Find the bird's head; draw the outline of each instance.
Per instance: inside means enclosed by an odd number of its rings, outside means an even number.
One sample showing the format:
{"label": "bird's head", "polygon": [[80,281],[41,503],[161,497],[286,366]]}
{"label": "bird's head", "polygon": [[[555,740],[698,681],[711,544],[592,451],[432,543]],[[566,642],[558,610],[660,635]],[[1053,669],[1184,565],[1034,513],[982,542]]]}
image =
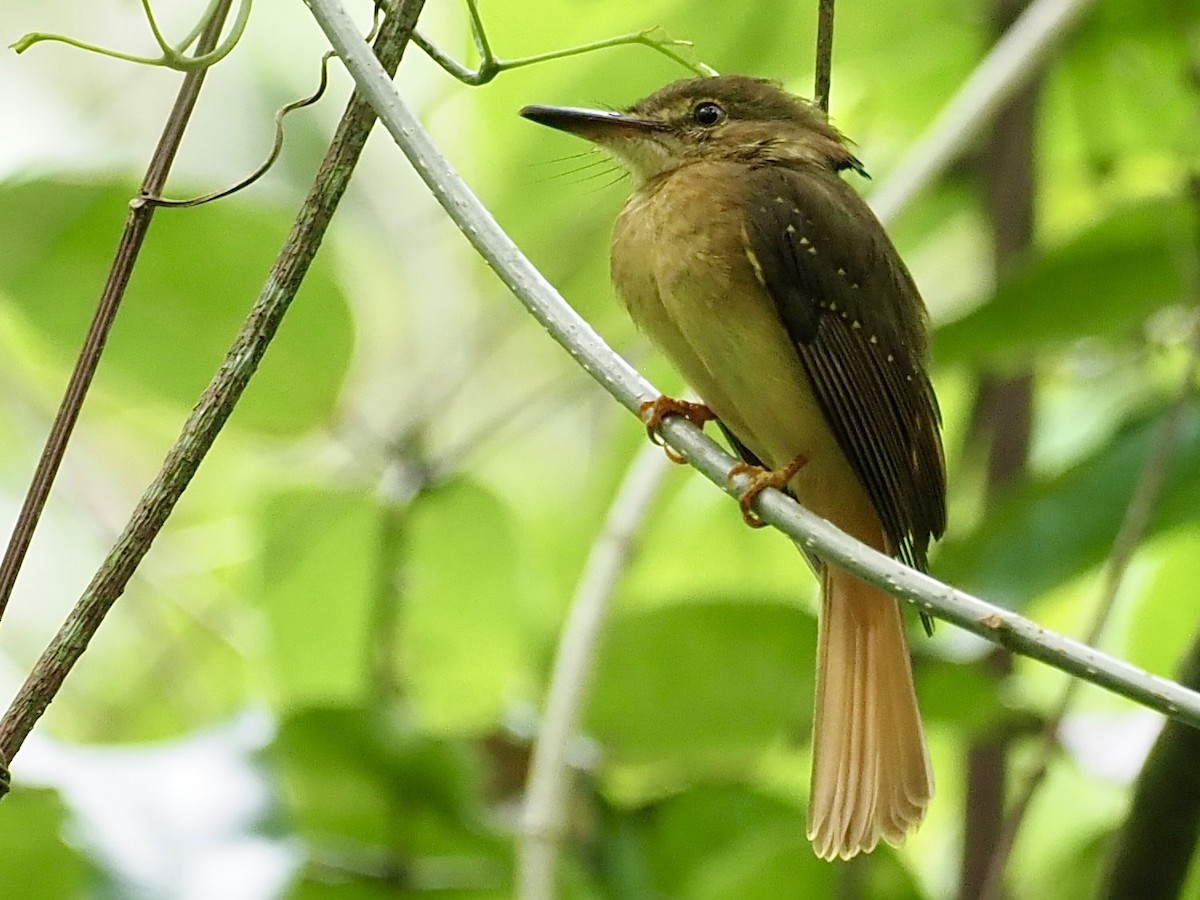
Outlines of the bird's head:
{"label": "bird's head", "polygon": [[784,90],[776,82],[742,76],[718,76],[683,80],[668,85],[623,112],[544,106],[527,106],[520,111],[523,118],[583,137],[615,155],[641,183],[695,161],[734,160],[752,164],[819,165],[838,171],[849,168],[867,174],[820,109]]}

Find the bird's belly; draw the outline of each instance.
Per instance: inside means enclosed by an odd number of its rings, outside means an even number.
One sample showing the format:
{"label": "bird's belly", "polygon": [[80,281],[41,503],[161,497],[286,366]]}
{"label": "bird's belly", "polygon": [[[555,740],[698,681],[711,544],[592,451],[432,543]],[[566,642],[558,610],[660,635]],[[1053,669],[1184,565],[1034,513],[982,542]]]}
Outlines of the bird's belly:
{"label": "bird's belly", "polygon": [[[862,509],[866,498],[827,423],[796,352],[771,302],[744,255],[721,251],[731,245],[741,248],[741,235],[721,234],[714,221],[740,221],[740,217],[670,219],[654,208],[669,199],[644,201],[649,208],[627,207],[618,223],[613,245],[613,280],[635,323],[670,360],[705,403],[751,451],[773,469],[785,466],[801,454],[808,461],[789,485],[801,501],[814,512],[848,529],[851,523],[843,521],[847,508]],[[688,224],[703,221],[703,228]]]}

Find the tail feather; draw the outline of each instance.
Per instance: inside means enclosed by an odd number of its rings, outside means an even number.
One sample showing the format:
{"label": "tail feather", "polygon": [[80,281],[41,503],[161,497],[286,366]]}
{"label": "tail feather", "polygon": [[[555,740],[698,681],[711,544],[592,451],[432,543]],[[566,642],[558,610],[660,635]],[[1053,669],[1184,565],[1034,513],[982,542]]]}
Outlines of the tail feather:
{"label": "tail feather", "polygon": [[814,751],[808,833],[818,857],[848,859],[858,853],[872,851],[881,839],[896,846],[921,822],[933,794],[933,779],[913,685],[911,667],[899,607],[893,598],[830,565],[825,568],[822,609],[819,631],[816,710],[813,741]]}

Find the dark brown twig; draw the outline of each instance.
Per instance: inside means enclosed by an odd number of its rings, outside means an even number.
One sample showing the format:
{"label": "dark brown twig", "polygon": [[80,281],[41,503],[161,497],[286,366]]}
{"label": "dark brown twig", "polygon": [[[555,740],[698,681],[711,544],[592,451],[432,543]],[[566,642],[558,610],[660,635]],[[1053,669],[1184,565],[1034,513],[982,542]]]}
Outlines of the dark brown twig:
{"label": "dark brown twig", "polygon": [[[1090,645],[1097,644],[1110,617],[1130,562],[1149,526],[1171,466],[1185,416],[1197,393],[1196,379],[1200,374],[1200,308],[1199,304],[1193,312],[1188,359],[1178,391],[1164,414],[1112,546],[1103,590],[1090,628],[1084,640]],[[1058,748],[1058,733],[1081,685],[1079,681],[1072,679],[1067,682],[1057,704],[1042,729],[1035,758],[1018,794],[1002,823],[979,894],[980,900],[996,900],[1000,897],[1004,872],[1021,825],[1056,756]],[[1192,190],[1196,208],[1200,211],[1200,181],[1192,180]],[[1194,667],[1187,669],[1194,683],[1196,675]]]}
{"label": "dark brown twig", "polygon": [[[27,679],[0,722],[0,758],[11,760],[72,669],[175,507],[253,375],[303,279],[345,189],[376,117],[368,102],[353,94],[304,204],[258,298],[222,364],[186,422],[181,433],[104,562]],[[374,44],[384,68],[393,74],[425,0],[400,0],[384,23]]]}
{"label": "dark brown twig", "polygon": [[[1012,96],[996,115],[978,159],[990,223],[994,278],[1003,281],[1026,254],[1034,236],[1037,192],[1035,154],[1040,83],[1035,77]],[[984,374],[979,387],[973,435],[986,449],[986,502],[998,501],[1025,478],[1033,427],[1034,375],[1027,371],[1000,377]],[[1006,800],[1011,729],[1004,727],[972,739],[967,756],[967,791],[964,808],[963,857],[958,889],[959,900],[976,900],[999,842]],[[1026,0],[991,0],[992,29],[997,42],[1003,41],[1027,6]],[[998,686],[1012,671],[1012,656],[1010,650],[998,648],[988,655],[985,669]]]}
{"label": "dark brown twig", "polygon": [[[132,203],[104,288],[20,511],[0,566],[0,618],[4,614],[38,522],[43,511],[120,305],[154,214],[154,208],[135,199]],[[163,188],[208,70],[205,66],[190,72],[185,77],[142,182],[139,194],[158,195]],[[215,49],[233,0],[224,0],[216,8],[197,45],[197,53],[203,55]]]}
{"label": "dark brown twig", "polygon": [[319,85],[312,94],[283,106],[276,113],[274,121],[274,137],[272,147],[263,162],[250,173],[231,186],[195,197],[184,199],[168,198],[142,191],[137,198],[149,206],[169,208],[188,208],[198,206],[230,196],[252,185],[271,169],[282,151],[284,140],[284,119],[289,113],[317,103],[326,91],[328,84],[328,61],[333,55],[331,51],[321,57]]}
{"label": "dark brown twig", "polygon": [[[1144,468],[1132,495],[1113,545],[1103,592],[1085,642],[1090,645],[1097,644],[1109,619],[1129,564],[1147,529],[1168,474],[1178,441],[1180,429],[1195,392],[1194,383],[1200,370],[1200,337],[1194,342],[1194,348],[1179,392],[1161,422]],[[1057,753],[1059,730],[1082,684],[1077,679],[1069,679],[1054,710],[1042,728],[1036,758],[1002,824],[979,896],[980,900],[995,900],[999,897],[1005,868],[1021,824]]]}
{"label": "dark brown twig", "polygon": [[[139,194],[139,199],[151,205],[167,208],[189,208],[206,204],[230,196],[243,190],[255,183],[271,169],[282,151],[285,136],[284,120],[290,113],[315,104],[322,98],[328,88],[328,62],[335,55],[331,50],[321,56],[318,87],[309,95],[284,105],[274,115],[274,135],[272,147],[263,162],[249,174],[231,186],[191,198],[183,199],[168,198],[143,192]],[[377,2],[374,25],[366,40],[373,40],[377,34],[382,20],[382,13]]]}
{"label": "dark brown twig", "polygon": [[815,69],[814,104],[824,112],[828,113],[830,97],[834,16],[834,0],[818,0],[819,14]]}

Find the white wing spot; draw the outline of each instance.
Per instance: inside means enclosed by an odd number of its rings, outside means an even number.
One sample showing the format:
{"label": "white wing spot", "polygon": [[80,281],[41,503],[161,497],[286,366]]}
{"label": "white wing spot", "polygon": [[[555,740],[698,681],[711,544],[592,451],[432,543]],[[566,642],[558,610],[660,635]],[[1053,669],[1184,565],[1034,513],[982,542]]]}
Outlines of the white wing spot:
{"label": "white wing spot", "polygon": [[857,283],[852,283],[851,286],[851,290],[855,290],[859,289],[859,284]]}
{"label": "white wing spot", "polygon": [[795,226],[792,224],[788,224],[785,229],[786,233],[791,234],[795,234],[796,230]]}
{"label": "white wing spot", "polygon": [[894,355],[889,353],[887,356],[887,362],[891,363],[894,362]]}
{"label": "white wing spot", "polygon": [[753,251],[750,245],[745,232],[745,227],[742,232],[744,250],[747,258],[751,265],[757,280],[762,286],[766,286],[765,277],[760,263]]}
{"label": "white wing spot", "polygon": [[803,246],[806,246],[810,244],[809,239],[805,236],[801,236],[799,243]]}
{"label": "white wing spot", "polygon": [[845,276],[846,274],[844,268],[838,268],[836,273],[840,276]]}
{"label": "white wing spot", "polygon": [[869,339],[870,343],[873,344],[878,344],[878,340],[876,335],[871,335]]}
{"label": "white wing spot", "polygon": [[818,252],[814,246],[809,246],[808,251],[807,251],[810,255],[814,255]]}
{"label": "white wing spot", "polygon": [[861,328],[861,324],[858,320],[854,320],[852,324],[852,328],[857,330]]}

